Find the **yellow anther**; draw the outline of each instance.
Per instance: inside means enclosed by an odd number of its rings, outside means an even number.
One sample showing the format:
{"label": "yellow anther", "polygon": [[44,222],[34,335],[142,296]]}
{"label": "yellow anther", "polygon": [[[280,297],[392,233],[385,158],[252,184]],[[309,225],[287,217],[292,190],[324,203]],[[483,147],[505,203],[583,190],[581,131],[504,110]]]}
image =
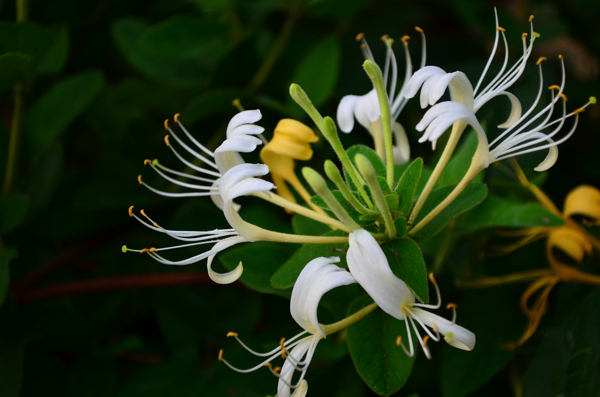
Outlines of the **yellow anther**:
{"label": "yellow anther", "polygon": [[573,111],[574,116],[575,115],[583,112],[586,110],[583,108],[579,108]]}
{"label": "yellow anther", "polygon": [[507,31],[502,27],[498,26],[496,29],[496,30],[504,32]]}
{"label": "yellow anther", "polygon": [[167,146],[170,146],[169,139],[169,135],[165,135],[164,140]]}
{"label": "yellow anther", "polygon": [[386,34],[382,36],[381,35],[381,40],[384,41],[386,41],[389,37],[390,36]]}
{"label": "yellow anther", "polygon": [[218,361],[222,361],[223,357],[223,350],[222,348],[219,352],[218,357]]}
{"label": "yellow anther", "polygon": [[534,18],[534,17],[533,13],[531,16],[530,14],[529,21],[530,22],[532,22]]}
{"label": "yellow anther", "polygon": [[284,337],[282,338],[281,339],[279,343],[280,346],[283,346],[284,343],[286,338]]}
{"label": "yellow anther", "polygon": [[564,56],[561,54],[559,54],[558,57],[560,60],[564,60]]}
{"label": "yellow anther", "polygon": [[164,122],[164,126],[166,130],[170,130],[169,129],[168,123],[169,121],[167,118]]}
{"label": "yellow anther", "polygon": [[556,85],[552,85],[547,88],[550,90],[560,90],[560,86]]}
{"label": "yellow anther", "polygon": [[142,178],[141,174],[139,175],[138,175],[137,179],[140,185],[142,184]]}
{"label": "yellow anther", "polygon": [[[241,106],[241,102],[239,98],[235,98],[232,102],[232,105],[235,107]],[[269,362],[268,364],[270,364]]]}
{"label": "yellow anther", "polygon": [[151,160],[147,159],[144,160],[144,165],[151,164],[152,162]]}
{"label": "yellow anther", "polygon": [[536,65],[540,65],[542,62],[547,60],[547,58],[542,56],[543,57],[541,57],[537,60]]}
{"label": "yellow anther", "polygon": [[557,96],[561,98],[565,101],[566,103],[568,99],[567,97],[564,93],[562,93]]}
{"label": "yellow anther", "polygon": [[427,336],[424,336],[423,341],[423,347],[426,347],[428,342],[430,338],[429,335],[425,335]]}
{"label": "yellow anther", "polygon": [[234,332],[228,332],[226,336],[229,337],[238,337],[238,334]]}
{"label": "yellow anther", "polygon": [[360,48],[364,50],[366,47],[366,45],[364,44],[360,44]]}
{"label": "yellow anther", "polygon": [[357,34],[355,38],[357,40],[355,41],[360,41],[364,38],[365,34],[361,32],[362,33]]}
{"label": "yellow anther", "polygon": [[402,336],[398,336],[396,339],[396,345],[399,346],[401,345],[402,341]]}
{"label": "yellow anther", "polygon": [[281,367],[277,367],[275,368],[274,368],[273,372],[274,374],[278,374],[281,370]]}
{"label": "yellow anther", "polygon": [[142,210],[140,210],[141,215],[144,215],[142,216],[147,217],[146,213],[145,212],[143,208]]}
{"label": "yellow anther", "polygon": [[439,333],[439,329],[435,322],[432,321],[432,327],[436,333]]}
{"label": "yellow anther", "polygon": [[420,33],[423,33],[423,29],[418,26],[416,26],[414,27],[415,31],[416,31]]}
{"label": "yellow anther", "polygon": [[153,226],[158,227],[160,226],[155,222],[154,221]]}
{"label": "yellow anther", "polygon": [[448,303],[446,307],[446,309],[457,309],[457,305],[454,303]]}
{"label": "yellow anther", "polygon": [[407,35],[403,35],[405,36],[402,36],[401,41],[406,44],[407,44],[407,42],[410,38],[411,37]]}
{"label": "yellow anther", "polygon": [[130,206],[128,210],[128,213],[130,217],[133,217],[133,211],[132,213],[134,206]]}
{"label": "yellow anther", "polygon": [[522,36],[522,40],[524,40],[528,37],[528,33],[523,33]]}
{"label": "yellow anther", "polygon": [[178,121],[180,114],[178,113],[174,115],[174,120],[177,124],[179,121],[179,119]]}
{"label": "yellow anther", "polygon": [[269,362],[267,363],[266,363],[262,366],[269,368],[273,367],[271,366],[273,365]]}
{"label": "yellow anther", "polygon": [[432,284],[437,285],[437,282],[433,274],[434,273],[429,273],[429,279]]}
{"label": "yellow anther", "polygon": [[287,351],[285,347],[282,347],[281,357],[282,359],[286,359],[287,355]]}
{"label": "yellow anther", "polygon": [[151,247],[149,250],[149,252],[155,252],[158,250],[154,247]]}
{"label": "yellow anther", "polygon": [[149,252],[149,249],[145,248],[141,250],[140,253],[145,253]]}

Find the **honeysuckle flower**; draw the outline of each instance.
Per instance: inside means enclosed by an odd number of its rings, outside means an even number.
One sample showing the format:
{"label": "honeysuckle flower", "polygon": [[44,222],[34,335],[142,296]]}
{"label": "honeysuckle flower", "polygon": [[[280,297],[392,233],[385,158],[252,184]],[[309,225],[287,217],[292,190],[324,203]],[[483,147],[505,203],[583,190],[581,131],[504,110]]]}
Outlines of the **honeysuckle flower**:
{"label": "honeysuckle flower", "polygon": [[291,119],[281,119],[275,128],[273,137],[269,143],[264,146],[260,153],[260,157],[264,164],[268,165],[273,181],[278,188],[278,194],[282,197],[292,202],[296,202],[295,197],[287,184],[291,185],[296,191],[312,209],[323,214],[322,209],[312,203],[311,196],[300,181],[294,171],[296,160],[306,161],[312,158],[313,152],[310,143],[317,142],[319,138],[315,135],[313,130],[301,122]]}
{"label": "honeysuckle flower", "polygon": [[[389,88],[387,94],[391,113],[392,129],[396,143],[393,149],[394,164],[405,164],[410,157],[410,147],[406,133],[401,124],[396,121],[405,105],[407,100],[404,96],[406,85],[412,75],[413,66],[408,49],[408,36],[402,37],[406,61],[404,81],[403,85],[398,93],[396,92],[398,77],[398,70],[396,58],[392,48],[393,40],[384,35],[382,39],[386,47],[386,57],[383,76],[385,86]],[[380,106],[375,88],[363,96],[348,95],[343,97],[339,104],[337,111],[337,119],[341,130],[347,133],[351,132],[354,127],[354,118],[369,131],[374,140],[376,151],[383,160],[385,156],[384,145],[384,137]],[[359,34],[356,39],[361,42],[361,47],[365,59],[375,62],[373,55],[363,34]],[[421,28],[415,28],[421,35],[423,43],[421,67],[425,65],[426,58],[425,43],[425,37]]]}
{"label": "honeysuckle flower", "polygon": [[[317,311],[320,300],[325,293],[337,287],[351,284],[356,282],[350,273],[334,264],[340,261],[339,257],[321,257],[313,260],[307,264],[300,274],[293,288],[290,305],[290,311],[293,318],[303,331],[287,341],[283,338],[276,349],[263,353],[257,353],[242,342],[236,333],[231,332],[227,335],[234,338],[248,351],[255,356],[267,358],[255,367],[245,370],[236,368],[224,359],[222,349],[219,354],[219,360],[235,371],[245,373],[254,371],[266,366],[279,378],[277,397],[289,397],[292,389],[297,389],[292,396],[305,396],[308,387],[304,378],[319,341],[327,336],[326,327],[318,323]],[[271,362],[280,356],[286,360],[282,367],[272,368]],[[294,383],[293,379],[296,372],[300,373],[299,379]]]}
{"label": "honeysuckle flower", "polygon": [[[167,119],[164,124],[165,128],[171,134],[165,136],[165,143],[185,166],[205,176],[198,176],[173,170],[160,164],[157,159],[153,160],[145,160],[143,164],[148,164],[160,175],[171,183],[200,192],[194,192],[172,193],[159,190],[142,181],[141,174],[138,178],[139,183],[156,193],[163,196],[172,197],[187,197],[210,196],[216,205],[222,209],[223,203],[218,191],[219,180],[231,167],[245,163],[239,153],[248,153],[253,151],[262,141],[255,136],[263,132],[265,128],[252,124],[260,120],[262,116],[260,110],[246,110],[235,115],[230,121],[227,128],[225,141],[213,152],[197,141],[188,131],[179,120],[179,114],[175,115],[174,120],[186,136],[201,153],[188,145],[171,129]],[[205,167],[200,167],[185,159],[175,148],[169,138],[171,136],[187,152],[196,159],[204,163]],[[197,183],[182,182],[166,174],[187,178]]]}
{"label": "honeysuckle flower", "polygon": [[522,296],[520,306],[528,321],[523,335],[515,342],[508,344],[507,347],[514,348],[523,344],[534,334],[548,307],[548,298],[553,288],[560,282],[577,282],[587,284],[600,285],[600,276],[581,271],[565,261],[563,256],[556,254],[557,249],[577,264],[581,264],[586,256],[591,255],[594,249],[600,250],[600,241],[592,235],[572,218],[573,215],[583,215],[594,219],[600,212],[600,190],[588,185],[583,185],[576,188],[567,195],[562,213],[540,188],[529,182],[516,161],[511,161],[521,184],[532,192],[546,209],[565,220],[565,224],[560,226],[526,228],[518,230],[503,231],[497,233],[509,237],[521,237],[518,241],[510,245],[493,247],[495,254],[507,254],[533,241],[546,237],[546,256],[550,265],[550,269],[538,269],[516,273],[504,276],[479,278],[459,282],[463,287],[487,287],[509,282],[533,280]]}
{"label": "honeysuckle flower", "polygon": [[[415,352],[410,327],[411,325],[426,356],[430,359],[430,353],[426,343],[429,339],[440,341],[440,335],[444,337],[445,341],[452,346],[464,350],[470,350],[474,348],[476,339],[474,334],[468,330],[456,324],[456,305],[451,304],[447,305],[454,310],[454,317],[451,321],[423,309],[438,309],[441,305],[441,296],[434,278],[430,278],[436,290],[438,303],[434,305],[430,304],[417,303],[416,298],[405,282],[398,278],[392,271],[385,255],[378,243],[370,233],[363,229],[359,229],[350,234],[349,247],[347,254],[348,268],[356,280],[365,290],[383,311],[396,318],[405,321],[409,342],[409,349],[405,348],[401,341],[397,341],[408,356],[413,356]],[[415,322],[419,324],[426,334],[423,338]]]}

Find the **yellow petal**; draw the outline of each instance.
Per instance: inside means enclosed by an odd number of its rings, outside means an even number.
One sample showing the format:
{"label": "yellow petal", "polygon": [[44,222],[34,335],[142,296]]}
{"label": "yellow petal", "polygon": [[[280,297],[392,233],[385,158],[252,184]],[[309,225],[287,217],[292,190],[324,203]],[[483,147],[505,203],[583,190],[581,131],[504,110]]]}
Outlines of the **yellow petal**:
{"label": "yellow petal", "polygon": [[551,232],[547,242],[548,255],[551,262],[557,261],[552,251],[555,247],[556,248],[562,251],[567,255],[578,263],[582,262],[586,254],[591,254],[592,250],[592,245],[585,233],[576,229],[568,227],[560,227]]}
{"label": "yellow petal", "polygon": [[591,218],[596,222],[600,221],[600,190],[590,185],[580,185],[569,193],[565,199],[564,208],[564,215],[569,218],[573,215],[582,215]]}

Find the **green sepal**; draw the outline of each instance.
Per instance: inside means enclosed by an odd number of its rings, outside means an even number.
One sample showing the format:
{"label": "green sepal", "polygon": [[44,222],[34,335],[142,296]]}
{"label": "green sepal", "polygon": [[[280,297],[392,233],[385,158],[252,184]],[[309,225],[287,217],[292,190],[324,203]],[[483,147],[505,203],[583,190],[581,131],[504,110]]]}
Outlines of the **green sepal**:
{"label": "green sepal", "polygon": [[[372,224],[373,220],[366,219],[361,219],[362,214],[359,212],[345,199],[340,191],[336,190],[337,191],[332,191],[333,195],[347,212],[350,217],[361,226],[366,226]],[[311,198],[312,203],[326,210],[329,216],[336,218],[334,214],[320,196],[316,195]]]}

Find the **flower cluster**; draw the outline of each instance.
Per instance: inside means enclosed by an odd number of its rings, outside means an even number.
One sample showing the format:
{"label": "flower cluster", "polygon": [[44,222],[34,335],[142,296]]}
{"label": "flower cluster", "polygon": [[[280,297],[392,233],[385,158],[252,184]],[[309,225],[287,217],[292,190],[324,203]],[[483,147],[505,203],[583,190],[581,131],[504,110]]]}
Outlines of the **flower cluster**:
{"label": "flower cluster", "polygon": [[[264,353],[253,351],[233,332],[229,333],[250,353],[263,359],[254,367],[241,370],[224,358],[222,349],[218,359],[238,372],[248,372],[267,367],[278,379],[278,396],[305,396],[308,387],[304,376],[320,340],[359,321],[378,308],[406,325],[405,341],[400,335],[395,342],[411,358],[419,345],[427,358],[431,358],[428,342],[444,340],[453,347],[469,351],[475,347],[476,335],[456,323],[456,304],[446,305],[453,312],[451,321],[432,312],[441,307],[441,294],[433,274],[428,275],[417,244],[428,232],[428,227],[469,185],[479,173],[495,162],[534,151],[549,150],[548,157],[535,169],[542,172],[555,164],[558,154],[556,146],[573,135],[580,113],[596,99],[570,113],[566,109],[564,61],[560,58],[563,75],[560,85],[551,85],[549,103],[537,111],[543,91],[542,57],[536,62],[540,78],[540,88],[532,105],[524,112],[518,98],[508,91],[526,69],[537,35],[530,17],[530,32],[522,34],[523,54],[512,66],[508,66],[509,55],[506,35],[496,16],[496,35],[492,53],[475,88],[462,71],[446,73],[441,67],[426,65],[425,36],[423,30],[417,27],[422,43],[422,56],[419,69],[414,73],[406,36],[401,39],[406,60],[403,84],[398,88],[398,67],[391,37],[382,37],[386,52],[383,70],[378,66],[363,33],[357,36],[366,59],[363,66],[374,88],[363,96],[348,95],[341,99],[337,112],[338,127],[346,133],[353,130],[355,118],[373,137],[375,151],[364,147],[344,149],[333,118],[321,116],[301,87],[294,84],[290,87],[290,95],[306,112],[339,158],[341,167],[328,160],[324,166],[326,176],[338,189],[332,192],[324,176],[308,166],[301,169],[304,180],[317,195],[313,198],[294,170],[297,161],[310,161],[313,152],[310,144],[319,139],[310,127],[296,120],[280,120],[269,143],[262,135],[265,129],[255,124],[262,118],[260,110],[241,111],[229,121],[226,138],[214,152],[197,141],[186,129],[176,115],[174,120],[183,134],[172,130],[167,119],[165,142],[175,155],[192,172],[186,173],[167,168],[156,160],[145,160],[165,180],[190,190],[179,194],[158,190],[138,178],[138,182],[157,194],[173,197],[210,196],[231,228],[207,231],[167,230],[141,210],[140,217],[129,207],[129,214],[147,227],[184,243],[170,247],[135,249],[123,247],[123,251],[141,252],[166,265],[187,265],[207,259],[208,275],[218,284],[228,284],[240,279],[244,271],[242,260],[236,268],[226,273],[218,273],[212,267],[216,254],[236,244],[263,241],[309,244],[347,244],[347,250],[331,257],[317,257],[305,264],[293,287],[290,304],[291,316],[304,331],[287,340],[282,339],[277,348]],[[421,175],[422,161],[418,159],[410,164],[402,177],[395,176],[395,166],[409,162],[410,150],[405,129],[397,120],[405,104],[420,91],[421,108],[430,107],[415,128],[423,133],[420,142],[430,141],[435,149],[437,140],[451,127],[450,136],[441,157],[422,190],[416,193],[417,181]],[[337,233],[320,236],[288,234],[265,229],[244,221],[240,207],[234,200],[243,196],[253,196],[326,225]],[[449,194],[424,216],[419,216],[467,126],[471,126],[478,135],[478,148],[464,177]],[[336,323],[327,325],[319,323],[317,310],[325,292],[357,282],[373,302]],[[507,121],[498,127],[504,130],[492,141],[475,114],[479,109],[497,96],[506,96],[511,102],[511,113]],[[170,249],[210,244],[210,249],[183,260],[171,260],[163,253]],[[500,42],[501,35],[506,54],[499,73],[489,80],[487,74]],[[240,154],[251,152],[264,143],[260,156],[263,164],[246,163]],[[418,288],[430,280],[438,301],[430,304]],[[420,257],[398,255],[393,247],[416,247]],[[570,117],[573,121],[567,133],[560,139],[555,138]],[[279,357],[286,359],[280,369],[271,363]],[[306,202],[307,206],[296,203],[294,191]],[[406,276],[408,267],[423,276]],[[551,120],[556,107],[562,108],[558,118]],[[438,103],[448,90],[451,100]],[[342,256],[347,261],[347,269],[339,266]],[[392,257],[400,257],[400,271]]]}

